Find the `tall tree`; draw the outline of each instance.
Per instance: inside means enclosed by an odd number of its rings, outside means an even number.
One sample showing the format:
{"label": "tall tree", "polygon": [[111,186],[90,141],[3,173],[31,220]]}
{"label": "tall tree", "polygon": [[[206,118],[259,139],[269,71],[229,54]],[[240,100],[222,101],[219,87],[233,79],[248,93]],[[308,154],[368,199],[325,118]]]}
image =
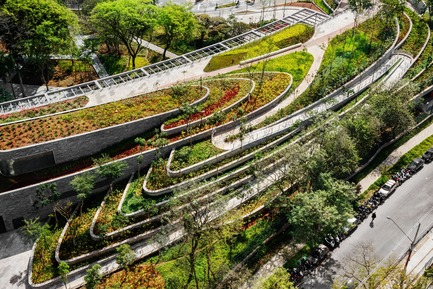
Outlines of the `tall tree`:
{"label": "tall tree", "polygon": [[113,1],[102,2],[96,5],[91,14],[91,22],[105,42],[112,39],[116,39],[125,46],[132,61],[132,69],[136,66],[135,61],[138,54],[143,48],[143,39],[153,31],[156,23],[157,7],[149,0],[117,0]]}
{"label": "tall tree", "polygon": [[163,55],[163,59],[167,58],[166,57],[166,53],[173,43],[173,41],[180,40],[187,41],[185,40],[191,39],[195,32],[197,27],[197,20],[194,15],[187,6],[178,5],[171,2],[166,2],[161,8],[158,14],[158,23],[163,30],[163,35],[161,36],[164,41],[165,45]]}
{"label": "tall tree", "polygon": [[73,34],[78,26],[77,16],[55,0],[6,0],[4,4],[1,8],[0,39],[13,59],[16,64],[16,69],[20,78],[20,70],[23,64],[28,61],[34,62],[39,68],[44,83],[48,86],[48,80],[44,72],[47,71],[47,66],[51,55],[61,54],[69,50],[71,46],[75,45],[73,39]]}
{"label": "tall tree", "polygon": [[355,16],[354,26],[356,27],[358,21],[359,15],[360,15],[368,9],[372,7],[373,6],[373,2],[370,0],[349,0],[349,5],[350,9],[354,12]]}
{"label": "tall tree", "polygon": [[353,216],[353,210],[351,204],[354,198],[354,187],[343,181],[332,180],[327,176],[321,175],[322,185],[318,190],[302,192],[295,195],[292,200],[288,200],[290,205],[286,212],[287,218],[289,222],[293,227],[292,233],[295,239],[304,242],[306,242],[313,245],[321,240],[329,233],[334,233],[340,231],[347,224],[347,220]]}
{"label": "tall tree", "polygon": [[95,180],[95,176],[89,173],[83,173],[85,174],[77,175],[70,183],[73,188],[77,193],[77,197],[80,201],[80,212],[82,215],[82,208],[84,204],[84,200],[88,198],[95,185],[94,180]]}

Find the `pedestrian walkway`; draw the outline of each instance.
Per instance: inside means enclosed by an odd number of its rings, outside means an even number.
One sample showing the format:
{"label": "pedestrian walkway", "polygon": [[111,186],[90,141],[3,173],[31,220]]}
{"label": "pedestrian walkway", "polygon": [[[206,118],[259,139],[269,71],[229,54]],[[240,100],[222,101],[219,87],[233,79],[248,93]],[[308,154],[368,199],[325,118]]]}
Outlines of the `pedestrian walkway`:
{"label": "pedestrian walkway", "polygon": [[433,124],[430,125],[410,139],[405,143],[396,149],[378,166],[363,179],[359,183],[363,192],[370,187],[381,175],[381,168],[393,166],[402,156],[424,140],[425,139],[433,134]]}
{"label": "pedestrian walkway", "polygon": [[[143,39],[139,39],[139,42],[140,40],[142,46],[148,49],[156,52],[162,55],[164,51],[164,48],[161,47],[154,44]],[[166,53],[166,57],[171,58],[175,58],[179,56],[176,54],[167,50]]]}
{"label": "pedestrian walkway", "polygon": [[[427,268],[432,265],[433,259],[433,232],[431,229],[416,245],[411,255],[410,259],[408,263],[406,272],[409,274],[418,276],[422,275]],[[403,258],[402,263],[403,267],[406,262],[406,258]]]}
{"label": "pedestrian walkway", "polygon": [[[108,77],[109,75],[105,68],[100,61],[96,53],[90,53],[89,56],[91,60],[92,64],[93,67],[100,78]],[[79,35],[75,37],[75,43],[78,48],[79,49],[83,47],[84,46],[84,42],[86,39],[90,39],[94,37],[93,35]]]}

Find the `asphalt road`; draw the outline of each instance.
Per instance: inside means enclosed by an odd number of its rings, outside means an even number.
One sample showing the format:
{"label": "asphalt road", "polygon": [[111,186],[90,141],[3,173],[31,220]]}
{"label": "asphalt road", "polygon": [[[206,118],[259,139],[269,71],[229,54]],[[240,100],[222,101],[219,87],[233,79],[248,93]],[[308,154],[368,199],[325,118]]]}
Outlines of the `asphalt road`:
{"label": "asphalt road", "polygon": [[[354,248],[361,243],[373,244],[376,256],[384,263],[388,260],[402,257],[405,252],[409,249],[410,243],[409,239],[414,239],[418,221],[421,225],[417,239],[418,241],[433,225],[433,164],[426,164],[423,169],[400,186],[376,211],[377,217],[373,224],[371,222],[371,216],[361,223],[358,228],[350,237],[343,241],[339,248],[335,249],[329,258],[309,276],[305,278],[304,284],[300,288],[309,289],[323,289],[332,287],[332,279],[343,274],[345,269],[342,266],[345,259],[353,253]],[[400,230],[387,216],[391,217],[401,228]]]}

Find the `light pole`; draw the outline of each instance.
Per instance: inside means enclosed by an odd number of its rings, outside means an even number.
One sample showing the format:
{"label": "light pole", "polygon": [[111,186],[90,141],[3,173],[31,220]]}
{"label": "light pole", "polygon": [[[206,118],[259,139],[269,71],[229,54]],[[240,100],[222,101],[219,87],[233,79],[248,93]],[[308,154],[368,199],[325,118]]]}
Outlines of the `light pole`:
{"label": "light pole", "polygon": [[411,239],[403,230],[391,217],[387,216],[386,218],[392,221],[398,228],[411,242],[409,249],[408,257],[405,263],[404,268],[404,272],[406,272],[408,264],[410,260],[411,254],[412,253],[415,242],[416,241],[419,230],[421,224],[419,223],[416,231],[414,239]]}

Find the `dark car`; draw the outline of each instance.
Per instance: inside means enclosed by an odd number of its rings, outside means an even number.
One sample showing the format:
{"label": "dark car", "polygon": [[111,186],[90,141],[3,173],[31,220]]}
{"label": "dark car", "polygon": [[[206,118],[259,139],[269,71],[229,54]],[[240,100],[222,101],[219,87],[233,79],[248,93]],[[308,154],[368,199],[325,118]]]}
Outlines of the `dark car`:
{"label": "dark car", "polygon": [[431,148],[427,150],[422,157],[422,158],[426,164],[427,163],[428,163],[432,161],[433,159],[433,148]]}
{"label": "dark car", "polygon": [[420,158],[416,158],[418,159],[414,159],[410,165],[406,168],[411,172],[409,173],[413,174],[417,172],[421,169],[422,169],[424,165],[424,161]]}

